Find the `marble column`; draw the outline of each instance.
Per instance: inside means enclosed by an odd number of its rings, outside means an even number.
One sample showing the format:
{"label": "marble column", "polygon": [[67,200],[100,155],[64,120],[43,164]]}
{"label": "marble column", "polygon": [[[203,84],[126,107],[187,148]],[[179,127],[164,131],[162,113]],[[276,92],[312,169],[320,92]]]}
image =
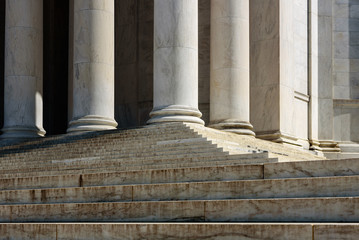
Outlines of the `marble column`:
{"label": "marble column", "polygon": [[45,133],[42,122],[43,116],[42,81],[43,69],[43,0],[6,0],[5,40],[5,47],[4,102],[4,125],[2,138],[27,138],[43,136]]}
{"label": "marble column", "polygon": [[68,132],[81,131],[95,131],[100,130],[115,129],[117,124],[114,118],[114,18],[114,0],[76,0],[73,7],[74,15],[73,50],[73,109],[72,120],[69,124]]}
{"label": "marble column", "polygon": [[149,124],[167,122],[189,122],[203,124],[205,123],[200,118],[202,114],[198,109],[198,0],[155,0],[154,3],[154,107],[150,115],[151,119],[148,122]]}
{"label": "marble column", "polygon": [[211,0],[211,65],[210,88],[210,127],[241,134],[250,135],[254,136],[253,127],[250,123],[250,113],[249,108],[250,104],[249,71],[249,0]]}

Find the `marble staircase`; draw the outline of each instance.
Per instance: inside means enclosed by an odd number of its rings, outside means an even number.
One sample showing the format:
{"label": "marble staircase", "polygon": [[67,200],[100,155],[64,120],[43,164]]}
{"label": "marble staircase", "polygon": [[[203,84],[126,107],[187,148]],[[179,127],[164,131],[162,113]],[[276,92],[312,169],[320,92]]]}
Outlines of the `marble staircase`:
{"label": "marble staircase", "polygon": [[[259,147],[255,147],[253,138],[237,140],[236,136],[192,124],[173,123],[134,129],[59,136],[8,145],[4,144],[0,149],[0,239],[302,239],[357,239],[359,230],[359,159],[327,160],[292,148],[267,145],[260,140]],[[285,156],[279,160],[274,156]]]}

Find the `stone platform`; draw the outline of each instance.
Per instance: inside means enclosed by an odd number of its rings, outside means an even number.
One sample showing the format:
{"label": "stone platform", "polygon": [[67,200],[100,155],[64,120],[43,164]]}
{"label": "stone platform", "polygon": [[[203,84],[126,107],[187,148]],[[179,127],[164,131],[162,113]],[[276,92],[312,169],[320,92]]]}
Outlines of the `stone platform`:
{"label": "stone platform", "polygon": [[2,144],[0,156],[0,239],[312,239],[357,239],[359,232],[359,159],[327,160],[307,152],[283,145],[211,129],[195,124],[169,123],[134,129],[119,130],[91,133],[73,134],[26,141],[10,145]]}

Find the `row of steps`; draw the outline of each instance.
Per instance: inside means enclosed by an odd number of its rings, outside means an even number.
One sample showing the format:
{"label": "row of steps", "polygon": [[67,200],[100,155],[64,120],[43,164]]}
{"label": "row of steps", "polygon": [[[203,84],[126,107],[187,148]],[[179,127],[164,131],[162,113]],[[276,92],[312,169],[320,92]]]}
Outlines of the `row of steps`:
{"label": "row of steps", "polygon": [[[121,132],[99,134],[90,139],[81,135],[71,138],[71,145],[61,138],[46,140],[37,140],[36,144],[30,142],[2,149],[4,153],[0,159],[0,239],[309,239],[357,239],[359,231],[359,159],[281,162],[269,157],[269,152],[248,153],[249,149],[232,152],[221,150],[212,140],[218,132],[206,136],[205,128],[201,134],[194,130],[195,126],[183,124],[167,124],[169,131],[167,135],[164,125],[154,126]],[[104,145],[111,143],[118,146],[106,147],[106,154],[78,156],[76,148],[101,148],[101,140]],[[51,155],[52,150],[60,154],[63,147],[63,152],[60,160],[46,159],[47,151]],[[124,145],[124,150],[119,142],[127,140],[131,142],[146,141],[135,146]],[[147,136],[145,141],[141,136],[141,130]],[[115,155],[116,149],[121,149],[121,154]],[[35,145],[47,147],[30,148]],[[38,150],[41,157],[35,157]],[[135,151],[144,155],[136,156]]]}
{"label": "row of steps", "polygon": [[225,240],[234,239],[239,240],[264,239],[289,240],[356,240],[359,233],[358,224],[348,224],[336,223],[334,224],[306,223],[222,223],[120,223],[36,223],[25,223],[21,224],[4,224],[0,225],[0,236],[11,236],[11,238],[0,238],[1,239],[23,240],[24,239],[46,239],[67,240],[71,239],[84,240],[113,239],[130,240],[134,239],[159,240],[171,240],[176,239],[197,240],[201,239],[218,240]]}

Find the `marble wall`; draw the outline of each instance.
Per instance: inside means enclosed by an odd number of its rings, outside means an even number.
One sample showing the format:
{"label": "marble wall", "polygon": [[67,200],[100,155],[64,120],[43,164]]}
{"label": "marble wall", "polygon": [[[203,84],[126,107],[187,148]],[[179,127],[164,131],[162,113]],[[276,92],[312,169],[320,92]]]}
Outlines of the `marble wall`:
{"label": "marble wall", "polygon": [[310,0],[310,24],[310,51],[309,58],[310,62],[309,73],[309,79],[310,107],[309,116],[310,120],[309,131],[309,139],[312,145],[312,149],[316,149],[328,151],[336,151],[334,142],[333,141],[333,111],[332,68],[332,1],[320,0]]}
{"label": "marble wall", "polygon": [[308,54],[307,17],[308,7],[306,1],[295,1],[273,0],[264,1],[260,0],[252,0],[250,3],[250,16],[251,66],[251,122],[258,137],[279,142],[284,142],[301,146],[308,148],[308,105],[309,101],[308,88]]}
{"label": "marble wall", "polygon": [[250,83],[250,120],[257,134],[276,131],[280,128],[279,121],[279,59],[279,39],[280,35],[278,18],[279,14],[279,0],[269,0],[265,1],[259,0],[250,0],[250,74],[251,78]]}
{"label": "marble wall", "polygon": [[333,6],[333,59],[334,98],[337,99],[351,99],[349,98],[358,99],[359,97],[359,2],[355,0],[335,0]]}
{"label": "marble wall", "polygon": [[[340,143],[339,145],[343,152],[359,152],[359,147],[352,144],[359,141],[358,129],[359,123],[359,39],[359,1],[353,0],[335,0],[333,6],[333,43],[332,47],[333,55],[333,68],[332,75],[333,79],[334,105],[334,139]],[[350,148],[346,147],[351,144]]]}
{"label": "marble wall", "polygon": [[294,76],[293,80],[294,100],[293,129],[292,134],[295,135],[304,147],[309,148],[308,139],[308,109],[309,105],[308,78],[308,1],[297,0],[293,2],[293,28],[294,36],[293,34],[294,62]]}

